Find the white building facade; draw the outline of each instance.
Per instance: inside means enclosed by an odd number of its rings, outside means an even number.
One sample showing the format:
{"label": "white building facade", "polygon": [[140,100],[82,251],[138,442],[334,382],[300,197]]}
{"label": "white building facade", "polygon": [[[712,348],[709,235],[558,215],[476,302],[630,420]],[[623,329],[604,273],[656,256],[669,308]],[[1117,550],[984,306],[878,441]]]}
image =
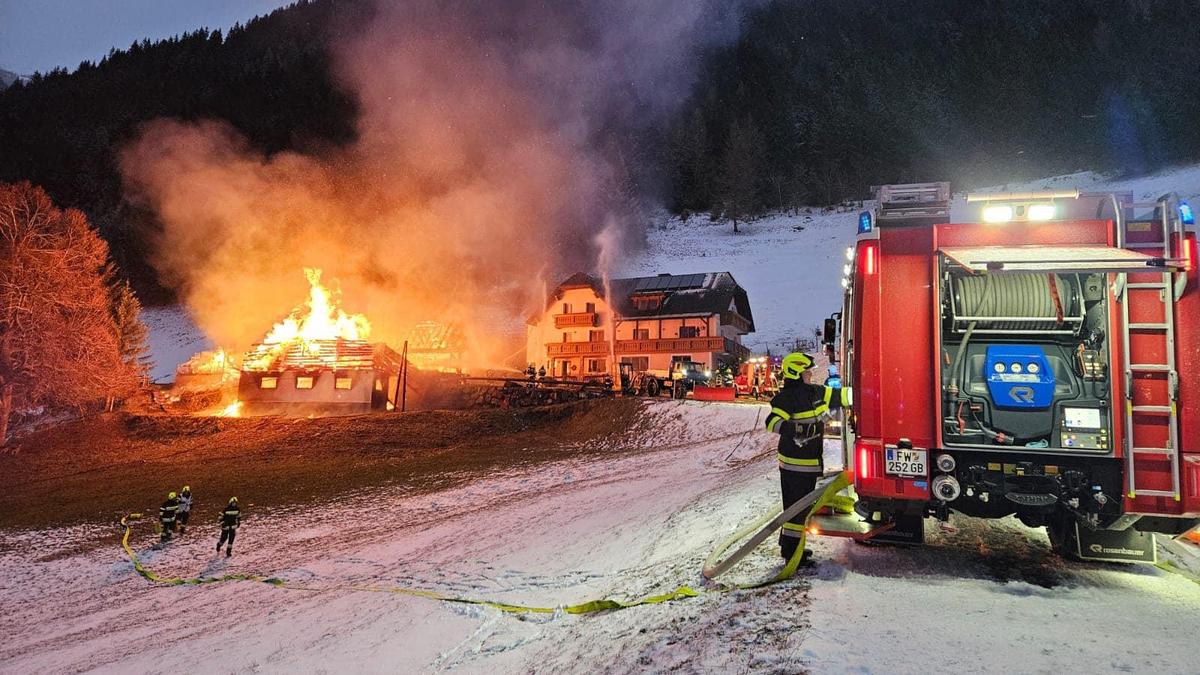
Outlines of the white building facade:
{"label": "white building facade", "polygon": [[747,295],[728,272],[612,279],[607,286],[599,279],[579,272],[561,283],[548,298],[542,314],[530,318],[527,335],[526,361],[560,379],[579,379],[609,375],[614,363],[631,363],[635,370],[667,374],[676,361],[695,361],[712,370],[722,363],[736,364],[750,353],[741,343],[742,336],[755,330]]}

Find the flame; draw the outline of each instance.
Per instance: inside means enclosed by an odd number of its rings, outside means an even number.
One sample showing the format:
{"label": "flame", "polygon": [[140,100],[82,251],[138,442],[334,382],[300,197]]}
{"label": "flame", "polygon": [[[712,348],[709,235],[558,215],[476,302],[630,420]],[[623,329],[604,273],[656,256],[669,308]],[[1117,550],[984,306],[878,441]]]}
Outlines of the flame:
{"label": "flame", "polygon": [[226,369],[233,367],[226,353],[222,348],[217,350],[200,352],[191,357],[188,361],[178,366],[177,372],[189,374],[215,374],[224,373]]}
{"label": "flame", "polygon": [[319,353],[318,342],[338,339],[359,341],[367,339],[371,329],[370,322],[362,314],[348,314],[338,306],[333,292],[321,283],[322,270],[313,268],[305,268],[304,273],[310,285],[309,297],[304,306],[296,308],[290,315],[274,326],[261,343],[246,355],[246,365],[257,368],[265,368],[277,357],[293,345],[299,345],[304,353],[315,355]]}
{"label": "flame", "polygon": [[241,401],[235,401],[229,405],[216,415],[219,417],[239,417],[243,405]]}

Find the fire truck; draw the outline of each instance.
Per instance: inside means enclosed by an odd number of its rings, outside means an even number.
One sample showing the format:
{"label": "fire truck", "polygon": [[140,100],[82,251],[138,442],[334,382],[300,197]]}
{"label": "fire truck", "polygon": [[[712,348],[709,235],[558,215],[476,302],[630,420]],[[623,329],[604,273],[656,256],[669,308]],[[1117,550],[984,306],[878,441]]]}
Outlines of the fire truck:
{"label": "fire truck", "polygon": [[952,199],[948,182],[876,187],[876,208],[859,215],[857,243],[847,251],[844,308],[825,327],[825,339],[855,395],[843,436],[846,466],[853,473],[859,514],[883,541],[922,543],[926,516],[947,520],[951,512],[978,518],[1014,517],[1030,528],[1046,527],[1053,550],[1072,558],[1124,562],[1155,561],[1155,533],[1176,537],[1200,525],[1200,295],[1197,291],[1196,240],[1190,206],[1172,194],[1146,204],[1134,203],[1131,194],[1097,194],[1074,190],[968,195],[965,201]]}

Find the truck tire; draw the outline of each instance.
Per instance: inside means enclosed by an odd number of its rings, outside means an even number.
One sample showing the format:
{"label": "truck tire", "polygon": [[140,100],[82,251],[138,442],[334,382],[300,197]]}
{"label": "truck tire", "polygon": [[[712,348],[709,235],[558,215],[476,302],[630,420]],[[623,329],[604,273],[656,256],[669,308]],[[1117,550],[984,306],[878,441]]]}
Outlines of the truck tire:
{"label": "truck tire", "polygon": [[1057,515],[1050,518],[1046,526],[1047,533],[1051,544],[1051,550],[1065,560],[1078,561],[1079,559],[1076,553],[1076,548],[1074,528],[1074,523],[1067,517]]}
{"label": "truck tire", "polygon": [[658,397],[660,390],[660,382],[656,379],[650,379],[646,385],[646,395],[652,397]]}

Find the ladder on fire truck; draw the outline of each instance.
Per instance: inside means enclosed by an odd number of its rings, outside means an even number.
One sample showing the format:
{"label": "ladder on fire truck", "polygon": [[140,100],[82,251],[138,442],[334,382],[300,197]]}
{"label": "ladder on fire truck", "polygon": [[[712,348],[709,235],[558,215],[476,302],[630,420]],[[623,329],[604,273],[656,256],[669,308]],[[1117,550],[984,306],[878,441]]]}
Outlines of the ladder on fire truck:
{"label": "ladder on fire truck", "polygon": [[[1127,496],[1131,499],[1142,497],[1168,497],[1178,501],[1181,497],[1181,463],[1177,401],[1179,377],[1176,364],[1175,335],[1176,302],[1181,288],[1176,270],[1169,266],[1174,259],[1173,236],[1182,247],[1185,234],[1177,195],[1170,193],[1153,204],[1161,222],[1125,219],[1120,206],[1113,200],[1120,248],[1141,250],[1148,254],[1160,253],[1165,264],[1162,272],[1139,274],[1131,281],[1126,273],[1119,275],[1121,315],[1122,359],[1126,400],[1124,446],[1126,464]],[[1138,481],[1138,460],[1145,457],[1156,457],[1169,463],[1171,490],[1146,487]],[[1145,387],[1149,400],[1135,401],[1135,382],[1140,374],[1144,378],[1165,379],[1164,386]],[[1161,314],[1149,319],[1131,315],[1131,301],[1142,307],[1162,306]],[[1162,433],[1152,433],[1162,424],[1140,420],[1166,417],[1166,440],[1161,446],[1147,436],[1161,439]],[[1128,236],[1135,226],[1140,233],[1161,233],[1161,240],[1139,237],[1137,241],[1130,241]],[[1136,333],[1137,354],[1133,353]]]}

